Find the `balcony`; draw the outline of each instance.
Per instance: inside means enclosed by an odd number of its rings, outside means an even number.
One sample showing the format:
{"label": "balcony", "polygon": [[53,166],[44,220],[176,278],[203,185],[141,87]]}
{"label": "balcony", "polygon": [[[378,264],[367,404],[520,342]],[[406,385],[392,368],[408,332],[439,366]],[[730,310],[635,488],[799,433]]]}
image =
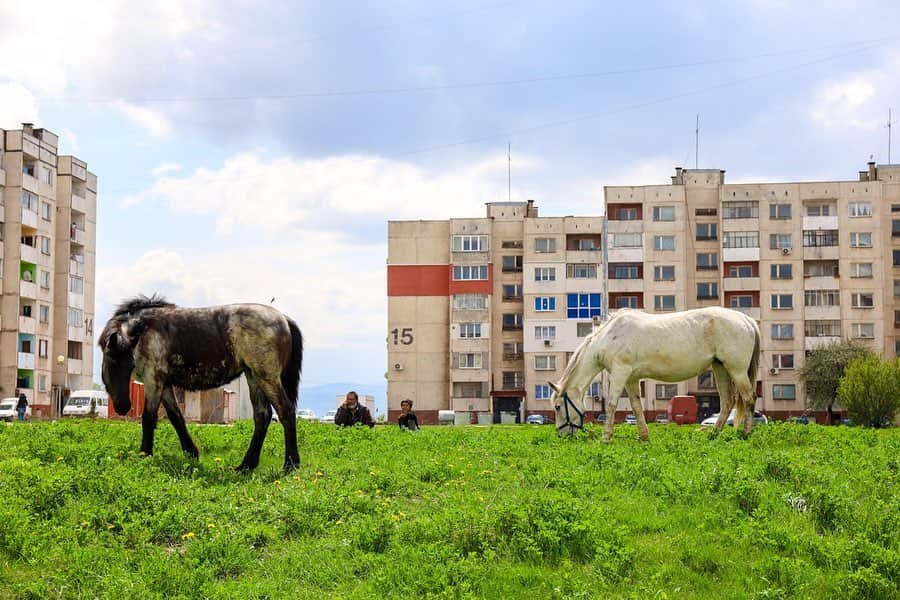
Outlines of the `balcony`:
{"label": "balcony", "polygon": [[79,342],[84,340],[84,327],[72,327],[70,324],[68,327],[68,339],[71,341],[79,341]]}
{"label": "balcony", "polygon": [[22,175],[22,189],[32,192],[36,194],[40,194],[40,190],[38,180],[34,177],[23,172]]}
{"label": "balcony", "polygon": [[20,244],[20,256],[22,261],[34,264],[36,264],[38,260],[38,252],[36,248],[25,244]]}
{"label": "balcony", "polygon": [[79,261],[72,258],[70,262],[69,274],[75,276],[84,277],[84,266],[83,259]]}
{"label": "balcony", "polygon": [[23,208],[21,210],[21,223],[23,227],[37,228],[38,222],[38,216],[36,212]]}
{"label": "balcony", "polygon": [[805,306],[803,315],[806,320],[841,320],[841,307],[838,305],[829,305],[827,306]]}
{"label": "balcony", "polygon": [[758,291],[760,288],[760,277],[727,277],[723,279],[723,291],[727,292],[734,291]]}
{"label": "balcony", "polygon": [[71,207],[73,211],[81,212],[83,214],[87,212],[86,207],[87,203],[86,198],[73,192],[71,200]]}
{"label": "balcony", "polygon": [[72,308],[84,309],[84,294],[77,294],[70,291],[68,294],[68,306]]}
{"label": "balcony", "polygon": [[643,233],[643,220],[609,220],[607,223],[607,234],[626,233]]}
{"label": "balcony", "polygon": [[829,344],[841,341],[842,337],[831,337],[827,336],[813,337],[808,336],[804,338],[804,346],[805,350],[813,350]]}
{"label": "balcony", "polygon": [[631,292],[644,292],[644,283],[643,279],[626,279],[628,278],[614,279],[607,279],[607,289],[608,293]]}
{"label": "balcony", "polygon": [[736,307],[731,309],[742,313],[752,318],[758,322],[761,318],[761,311],[760,307]]}
{"label": "balcony", "polygon": [[29,317],[20,315],[18,318],[18,332],[21,334],[34,334],[36,330],[36,321],[33,317]]}
{"label": "balcony", "polygon": [[87,236],[85,231],[81,229],[76,228],[72,228],[70,232],[70,240],[82,246],[86,244]]}
{"label": "balcony", "polygon": [[837,244],[833,246],[803,246],[803,260],[836,260],[839,258],[840,248]]}
{"label": "balcony", "polygon": [[473,397],[469,398],[461,397],[452,397],[450,401],[450,408],[455,411],[460,412],[490,412],[490,398],[484,397]]}
{"label": "balcony", "polygon": [[638,263],[644,261],[644,252],[643,247],[624,247],[620,248],[608,248],[608,262],[613,263],[617,263],[621,262],[626,263]]}
{"label": "balcony", "polygon": [[839,217],[835,215],[836,216],[803,216],[803,230],[835,230],[839,229]]}
{"label": "balcony", "polygon": [[40,146],[38,140],[23,132],[22,139],[22,149],[23,153],[34,159],[40,159]]}
{"label": "balcony", "polygon": [[723,262],[729,262],[759,261],[760,256],[760,251],[759,247],[749,247],[747,248],[723,248],[722,250]]}
{"label": "balcony", "polygon": [[513,352],[511,353],[503,353],[502,357],[504,361],[516,361],[523,360],[525,354],[521,352]]}
{"label": "balcony", "polygon": [[[0,205],[0,223],[5,222],[5,207],[1,202]],[[0,169],[0,181],[4,181],[3,177],[4,177],[3,173],[4,173],[2,169]]]}
{"label": "balcony", "polygon": [[35,357],[34,353],[18,352],[17,357],[17,369],[35,369]]}
{"label": "balcony", "polygon": [[831,290],[839,287],[839,278],[836,274],[835,276],[804,276],[803,284],[804,290]]}
{"label": "balcony", "polygon": [[567,250],[566,255],[566,262],[571,263],[588,264],[601,262],[601,248],[596,248],[591,250]]}
{"label": "balcony", "polygon": [[78,359],[68,358],[67,363],[67,373],[72,374],[82,374],[82,360]]}
{"label": "balcony", "polygon": [[19,291],[20,297],[30,299],[37,299],[37,287],[35,283],[22,280],[20,282],[20,287]]}
{"label": "balcony", "polygon": [[462,369],[456,368],[451,368],[450,373],[450,379],[451,383],[471,383],[482,382],[486,383],[487,376],[487,372],[485,368],[478,369],[474,368],[466,368]]}

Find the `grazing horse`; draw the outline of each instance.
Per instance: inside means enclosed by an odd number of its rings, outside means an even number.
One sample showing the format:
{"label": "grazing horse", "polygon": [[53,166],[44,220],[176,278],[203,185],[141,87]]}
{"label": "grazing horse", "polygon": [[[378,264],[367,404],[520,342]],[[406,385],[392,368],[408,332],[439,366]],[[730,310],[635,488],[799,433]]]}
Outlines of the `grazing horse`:
{"label": "grazing horse", "polygon": [[100,335],[99,345],[103,352],[102,379],[112,399],[116,412],[124,416],[131,408],[129,390],[132,373],[145,384],[145,405],[142,417],[142,453],[151,454],[160,401],[177,433],[182,449],[191,457],[198,458],[199,452],[187,430],[184,418],[175,400],[172,386],[190,390],[203,390],[226,384],[244,373],[249,385],[255,427],[253,437],[238,470],[248,472],[256,468],[274,407],[284,429],[285,445],[284,469],[288,471],[300,465],[296,437],[296,407],[303,349],[302,335],[294,321],[270,306],[255,304],[238,304],[201,308],[180,308],[158,296],[139,296],[120,303]]}
{"label": "grazing horse", "polygon": [[722,405],[715,431],[721,430],[732,407],[733,397],[737,396],[737,413],[734,425],[737,429],[742,422],[746,433],[752,432],[755,400],[755,384],[759,359],[760,339],[759,327],[753,319],[737,311],[720,307],[709,307],[661,315],[625,309],[618,312],[583,341],[570,360],[560,381],[556,383],[550,382],[558,432],[572,434],[583,427],[584,413],[583,392],[602,369],[609,371],[610,384],[608,397],[613,410],[606,421],[603,439],[608,442],[612,439],[615,407],[622,391],[626,390],[637,421],[640,439],[647,439],[648,431],[639,396],[639,380],[650,379],[667,382],[678,382],[694,377],[711,366]]}

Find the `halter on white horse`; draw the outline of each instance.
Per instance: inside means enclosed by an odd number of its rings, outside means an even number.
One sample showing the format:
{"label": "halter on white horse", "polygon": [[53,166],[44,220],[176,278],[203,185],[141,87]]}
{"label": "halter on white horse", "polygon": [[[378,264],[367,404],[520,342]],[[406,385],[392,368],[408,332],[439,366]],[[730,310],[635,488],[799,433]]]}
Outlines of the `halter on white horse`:
{"label": "halter on white horse", "polygon": [[[752,431],[755,394],[751,381],[755,384],[759,355],[759,328],[754,320],[740,312],[720,307],[710,307],[674,313],[659,315],[632,310],[622,310],[584,340],[570,360],[559,383],[550,385],[554,391],[552,398],[557,414],[557,429],[562,433],[565,429],[571,434],[582,428],[584,411],[582,393],[601,370],[607,369],[610,381],[609,397],[614,404],[625,389],[638,423],[640,436],[645,439],[648,434],[639,395],[639,380],[650,379],[667,382],[678,382],[694,377],[709,368],[713,370],[722,405],[717,431],[725,424],[735,392],[738,398],[738,417],[735,421],[735,428],[742,424],[746,433]],[[611,439],[615,408],[613,403],[613,415],[607,418],[604,439]]]}

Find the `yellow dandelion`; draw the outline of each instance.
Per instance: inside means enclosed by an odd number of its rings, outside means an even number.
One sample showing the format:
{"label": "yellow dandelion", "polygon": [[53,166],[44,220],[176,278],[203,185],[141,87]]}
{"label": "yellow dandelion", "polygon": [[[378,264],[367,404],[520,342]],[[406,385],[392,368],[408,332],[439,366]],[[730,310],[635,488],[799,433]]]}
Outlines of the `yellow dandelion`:
{"label": "yellow dandelion", "polygon": [[376,487],[375,492],[376,495],[381,493],[381,490],[377,488]]}
{"label": "yellow dandelion", "polygon": [[62,456],[58,456],[56,460],[58,462],[63,461],[64,459],[64,457]]}
{"label": "yellow dandelion", "polygon": [[213,461],[217,463],[222,462],[222,458],[220,457],[215,457]]}
{"label": "yellow dandelion", "polygon": [[293,480],[295,481],[299,481],[302,479],[298,476],[293,476]]}
{"label": "yellow dandelion", "polygon": [[190,539],[194,537],[196,537],[195,536],[194,532],[188,532],[182,535],[182,539]]}
{"label": "yellow dandelion", "polygon": [[338,519],[336,522],[336,524],[342,524],[344,523],[343,519]]}
{"label": "yellow dandelion", "polygon": [[320,477],[324,476],[324,473],[320,471],[316,471],[315,475],[317,478]]}
{"label": "yellow dandelion", "polygon": [[357,495],[362,495],[364,494],[363,490],[359,489],[357,489],[356,492]]}
{"label": "yellow dandelion", "polygon": [[483,496],[479,496],[479,500],[482,502],[484,502],[484,498]]}
{"label": "yellow dandelion", "polygon": [[214,529],[216,527],[214,523],[208,523],[207,527],[210,529]]}
{"label": "yellow dandelion", "polygon": [[274,485],[279,486],[283,483],[279,480],[275,480],[274,483]]}

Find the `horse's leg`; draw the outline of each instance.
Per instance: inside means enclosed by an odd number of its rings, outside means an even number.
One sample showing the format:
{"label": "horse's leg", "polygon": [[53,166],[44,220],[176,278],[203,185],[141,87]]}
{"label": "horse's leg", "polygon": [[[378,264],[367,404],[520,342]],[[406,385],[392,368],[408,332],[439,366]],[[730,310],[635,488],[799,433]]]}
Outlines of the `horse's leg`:
{"label": "horse's leg", "polygon": [[160,400],[159,386],[152,383],[145,383],[145,402],[142,417],[142,440],[140,452],[145,455],[153,455],[154,437],[155,429],[158,419],[158,412]]}
{"label": "horse's leg", "polygon": [[237,468],[238,471],[247,473],[253,470],[258,466],[260,454],[272,416],[272,411],[269,399],[258,383],[254,375],[246,373],[253,411],[254,419],[254,433],[247,451],[241,463]]}
{"label": "horse's leg", "polygon": [[260,385],[271,399],[284,430],[285,452],[284,469],[286,473],[299,466],[299,457],[296,433],[296,409],[289,400],[285,391],[280,381],[280,377],[276,377],[274,381],[261,381]]}
{"label": "horse's leg", "polygon": [[732,407],[733,395],[734,391],[729,373],[721,362],[714,361],[711,366],[713,373],[720,400],[720,411],[719,416],[714,427],[714,432],[718,433],[724,426]]}
{"label": "horse's leg", "polygon": [[[752,431],[754,423],[755,397],[755,391],[746,372],[738,369],[737,373],[732,373],[732,379],[737,392],[743,400],[745,414],[743,428],[744,433],[749,435]],[[738,429],[739,423],[736,417],[734,425]]]}
{"label": "horse's leg", "polygon": [[639,381],[631,381],[626,384],[626,388],[632,409],[637,421],[639,439],[646,441],[649,437],[649,431],[646,422],[640,398],[640,390]]}
{"label": "horse's leg", "polygon": [[603,441],[608,442],[612,440],[613,434],[613,428],[618,402],[624,387],[627,379],[627,375],[623,373],[616,373],[610,370],[610,376],[609,395],[607,401],[607,418],[604,430]]}
{"label": "horse's leg", "polygon": [[190,457],[194,459],[199,458],[199,451],[187,430],[185,420],[178,406],[171,386],[166,386],[161,395],[162,403],[167,415],[177,434],[183,451]]}

